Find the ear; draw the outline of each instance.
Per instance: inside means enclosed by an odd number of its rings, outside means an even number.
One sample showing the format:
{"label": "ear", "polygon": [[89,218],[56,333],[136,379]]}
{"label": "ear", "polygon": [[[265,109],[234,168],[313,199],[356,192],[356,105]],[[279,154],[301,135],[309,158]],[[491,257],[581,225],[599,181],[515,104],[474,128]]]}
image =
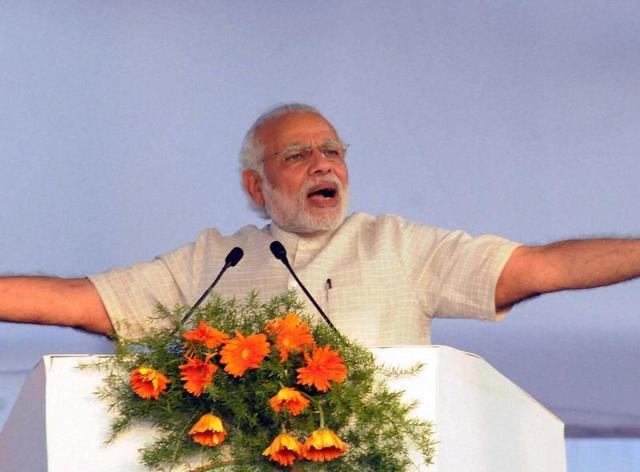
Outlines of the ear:
{"label": "ear", "polygon": [[245,169],[242,173],[242,177],[244,189],[249,195],[252,200],[258,207],[263,208],[265,204],[265,201],[262,190],[262,180],[259,174],[255,170]]}

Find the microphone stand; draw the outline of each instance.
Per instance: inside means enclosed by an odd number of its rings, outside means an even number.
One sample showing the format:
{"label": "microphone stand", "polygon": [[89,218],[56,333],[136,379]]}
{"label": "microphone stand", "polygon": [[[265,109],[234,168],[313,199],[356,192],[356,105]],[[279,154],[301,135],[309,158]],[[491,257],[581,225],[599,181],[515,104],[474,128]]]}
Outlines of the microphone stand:
{"label": "microphone stand", "polygon": [[321,315],[326,323],[335,331],[339,333],[331,321],[304,285],[293,270],[288,260],[285,247],[278,241],[273,241],[270,245],[270,249],[275,258],[281,261],[285,266],[294,278],[303,291]]}
{"label": "microphone stand", "polygon": [[[196,309],[209,294],[216,285],[228,268],[236,265],[244,255],[244,253],[242,249],[238,247],[234,247],[225,258],[225,263],[212,283],[185,315],[181,321],[181,325],[184,325]],[[176,333],[178,326],[172,331],[172,335]]]}

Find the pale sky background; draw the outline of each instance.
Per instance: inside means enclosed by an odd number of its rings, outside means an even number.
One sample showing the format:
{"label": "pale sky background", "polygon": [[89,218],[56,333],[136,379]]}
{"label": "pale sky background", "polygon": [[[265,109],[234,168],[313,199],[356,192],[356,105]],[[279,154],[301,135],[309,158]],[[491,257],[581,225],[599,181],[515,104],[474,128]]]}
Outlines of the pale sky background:
{"label": "pale sky background", "polygon": [[[640,4],[632,1],[466,1],[188,2],[0,1],[0,272],[84,275],[148,259],[193,240],[201,228],[213,226],[228,234],[245,224],[265,224],[249,211],[240,188],[236,154],[246,129],[260,112],[278,102],[303,101],[321,108],[350,145],[351,211],[398,214],[408,219],[475,234],[494,233],[529,244],[590,235],[640,235],[638,215],[640,160]],[[562,418],[575,434],[639,436],[640,282],[615,287],[546,297],[517,306],[507,321],[496,324],[461,321],[436,321],[433,340],[479,354]],[[105,339],[69,329],[4,323],[0,325],[0,425],[5,421],[26,374],[42,354],[106,352],[112,347]],[[637,470],[640,466],[638,441],[630,439],[569,441],[569,471]]]}

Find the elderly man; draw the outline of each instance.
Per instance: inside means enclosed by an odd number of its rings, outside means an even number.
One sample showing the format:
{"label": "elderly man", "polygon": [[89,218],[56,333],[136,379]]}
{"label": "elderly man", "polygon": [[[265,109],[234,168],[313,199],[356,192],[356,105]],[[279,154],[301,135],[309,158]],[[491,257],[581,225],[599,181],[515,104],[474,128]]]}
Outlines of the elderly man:
{"label": "elderly man", "polygon": [[451,232],[388,215],[374,217],[360,212],[345,218],[348,199],[348,172],[345,156],[346,149],[332,125],[316,109],[300,104],[280,106],[262,115],[247,133],[240,154],[243,185],[253,205],[273,221],[262,229],[247,225],[232,236],[222,236],[214,229],[203,230],[195,242],[148,262],[80,279],[33,277],[11,277],[0,279],[0,319],[76,326],[99,333],[117,332],[131,338],[143,333],[158,301],[168,306],[192,304],[209,285],[231,248],[239,245],[246,253],[236,268],[227,272],[215,290],[223,295],[241,297],[254,288],[265,298],[299,287],[268,249],[272,240],[282,241],[299,276],[339,330],[370,346],[429,343],[432,317],[468,317],[487,320],[500,318],[513,303],[546,292],[611,284],[640,275],[640,242],[636,240],[566,241],[538,247],[527,247],[491,235],[474,238],[460,231]]}

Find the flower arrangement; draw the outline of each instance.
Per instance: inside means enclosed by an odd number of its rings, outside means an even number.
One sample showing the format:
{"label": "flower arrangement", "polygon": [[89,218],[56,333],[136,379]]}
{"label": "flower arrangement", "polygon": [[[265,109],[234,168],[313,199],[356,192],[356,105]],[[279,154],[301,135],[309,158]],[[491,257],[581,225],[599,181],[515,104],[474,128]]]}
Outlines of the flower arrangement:
{"label": "flower arrangement", "polygon": [[430,423],[408,416],[413,406],[402,403],[401,394],[386,387],[385,378],[395,375],[411,375],[419,366],[404,372],[377,366],[370,352],[320,322],[314,324],[292,292],[262,304],[253,292],[242,302],[217,298],[207,305],[196,310],[188,327],[180,324],[185,308],[168,309],[159,305],[158,317],[169,320],[177,329],[154,329],[144,338],[134,340],[116,339],[116,354],[102,365],[110,370],[99,395],[110,403],[116,413],[110,441],[137,421],[150,422],[160,433],[159,439],[141,450],[141,461],[151,468],[165,470],[183,464],[195,455],[199,455],[201,464],[196,470],[263,471],[288,468],[292,470],[387,471],[403,470],[410,464],[409,445],[421,452],[426,464],[432,462],[434,449]]}

